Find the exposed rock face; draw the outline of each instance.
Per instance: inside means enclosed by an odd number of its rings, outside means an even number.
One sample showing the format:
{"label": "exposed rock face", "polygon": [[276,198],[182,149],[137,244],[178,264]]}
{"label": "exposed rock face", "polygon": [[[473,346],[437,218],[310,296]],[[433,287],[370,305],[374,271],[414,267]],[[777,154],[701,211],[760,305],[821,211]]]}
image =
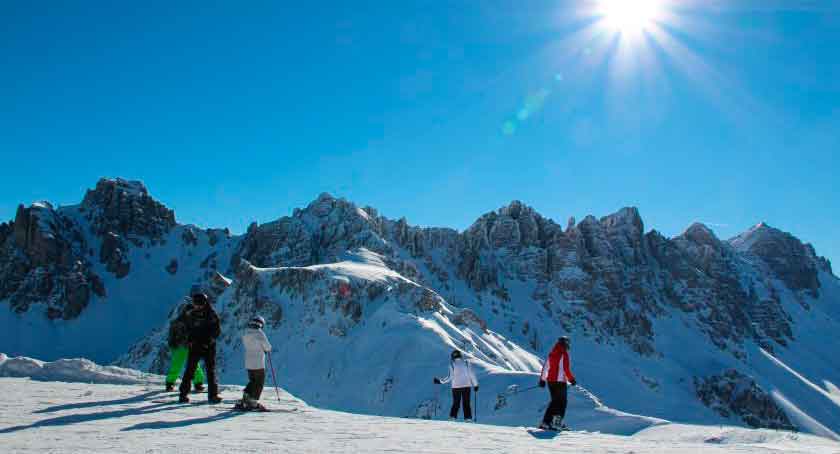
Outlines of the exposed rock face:
{"label": "exposed rock face", "polygon": [[453,322],[457,325],[473,325],[478,327],[482,331],[486,331],[488,328],[486,322],[482,319],[473,311],[469,309],[464,309],[453,318]]}
{"label": "exposed rock face", "polygon": [[27,208],[22,205],[19,205],[14,223],[14,235],[15,245],[23,251],[30,260],[33,266],[41,266],[67,262],[68,245],[60,236],[63,225],[50,204],[46,202],[38,202]]}
{"label": "exposed rock face", "polygon": [[198,238],[195,232],[192,228],[188,227],[189,228],[185,228],[182,234],[182,240],[183,244],[190,246],[197,246],[198,242]]}
{"label": "exposed rock face", "polygon": [[231,285],[232,281],[224,276],[218,272],[214,272],[212,277],[209,282],[210,282],[210,292],[216,296],[220,295],[223,291]]}
{"label": "exposed rock face", "polygon": [[718,347],[724,348],[727,342],[739,343],[748,338],[752,338],[769,350],[774,349],[770,341],[785,346],[792,335],[789,321],[778,299],[760,296],[754,284],[745,285],[739,280],[738,259],[736,251],[728,244],[720,241],[708,228],[700,224],[694,224],[682,235],[674,239],[673,244],[677,250],[668,250],[667,246],[656,248],[661,262],[665,264],[674,280],[672,287],[673,303],[688,311],[696,312],[704,330]]}
{"label": "exposed rock face", "polygon": [[[436,285],[441,291],[451,288],[452,279],[461,278],[476,294],[488,293],[505,305],[510,303],[508,287],[515,282],[534,282],[537,286],[531,298],[543,305],[563,326],[586,326],[591,336],[609,343],[620,337],[640,354],[655,355],[653,321],[673,308],[695,315],[696,322],[718,348],[732,350],[737,356],[745,339],[752,339],[771,352],[775,345],[786,345],[793,335],[789,320],[775,290],[762,283],[742,281],[737,246],[719,240],[704,224],[694,224],[678,237],[671,240],[654,231],[646,234],[637,208],[626,208],[600,219],[589,215],[576,225],[571,218],[566,230],[519,201],[483,216],[461,234],[453,230],[410,227],[405,219],[393,221],[378,216],[374,209],[360,209],[345,200],[323,194],[309,206],[275,222],[249,228],[236,259],[245,258],[259,267],[304,266],[338,261],[347,251],[365,248],[383,255],[388,267],[421,284]],[[782,234],[782,255],[768,256],[766,241],[749,242],[755,253],[776,264],[772,271],[798,287],[814,288],[815,268],[827,266],[808,247]],[[405,251],[412,260],[400,256],[399,248]]]}
{"label": "exposed rock face", "polygon": [[177,274],[178,268],[178,263],[177,259],[172,259],[166,267],[166,271],[171,275],[173,275]]}
{"label": "exposed rock face", "polygon": [[82,208],[87,214],[88,219],[98,234],[103,235],[112,232],[126,236],[148,238],[157,240],[167,233],[176,225],[174,212],[152,198],[143,183],[136,181],[118,179],[102,179],[97,183],[96,188],[87,192],[82,203]]}
{"label": "exposed rock face", "polygon": [[14,231],[14,221],[6,223],[0,223],[0,244],[5,243],[6,239],[12,235]]}
{"label": "exposed rock face", "polygon": [[118,279],[124,277],[130,272],[130,265],[126,252],[127,248],[120,236],[112,232],[107,232],[102,239],[102,244],[100,250],[100,262],[106,265],[108,271],[115,274]]}
{"label": "exposed rock face", "polygon": [[816,253],[811,245],[803,243],[788,233],[776,229],[761,223],[754,228],[730,241],[732,245],[740,250],[753,254],[761,259],[772,271],[779,278],[792,290],[806,290],[816,295],[820,287],[818,272],[820,265],[825,268],[827,261],[817,259]]}
{"label": "exposed rock face", "polygon": [[77,317],[88,304],[92,295],[105,296],[105,290],[101,280],[91,269],[84,257],[86,243],[77,226],[70,218],[61,215],[48,202],[38,202],[29,207],[19,206],[15,221],[0,228],[0,300],[8,299],[13,310],[19,313],[28,311],[32,304],[44,304],[45,315],[51,319],[61,318],[67,320]]}
{"label": "exposed rock face", "polygon": [[229,229],[225,228],[226,229],[207,229],[206,231],[208,238],[208,242],[211,247],[217,245],[222,238],[227,239],[231,238],[231,234]]}
{"label": "exposed rock face", "polygon": [[787,430],[793,431],[797,429],[791,422],[786,414],[761,387],[757,385],[753,379],[735,370],[725,370],[722,374],[700,379],[695,378],[695,385],[698,397],[705,405],[711,408],[724,417],[737,417],[751,427]]}
{"label": "exposed rock face", "polygon": [[235,259],[243,258],[260,267],[279,266],[306,266],[314,264],[335,262],[347,251],[363,247],[375,252],[389,252],[390,248],[379,235],[382,227],[374,211],[367,212],[343,199],[337,199],[327,194],[323,194],[305,209],[296,209],[292,217],[285,217],[277,221],[259,226],[252,223],[243,241],[240,252]]}

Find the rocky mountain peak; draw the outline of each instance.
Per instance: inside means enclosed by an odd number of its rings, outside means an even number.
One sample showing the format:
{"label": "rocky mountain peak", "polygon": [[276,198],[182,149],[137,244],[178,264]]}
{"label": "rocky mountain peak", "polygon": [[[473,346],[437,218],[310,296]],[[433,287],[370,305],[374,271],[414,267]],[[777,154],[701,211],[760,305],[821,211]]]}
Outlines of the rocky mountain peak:
{"label": "rocky mountain peak", "polygon": [[774,228],[765,223],[761,222],[746,232],[728,241],[736,250],[752,254],[762,259],[779,279],[785,282],[788,287],[794,290],[808,290],[815,294],[820,286],[818,274],[821,262],[813,250],[789,233]]}
{"label": "rocky mountain peak", "polygon": [[540,246],[546,241],[550,231],[562,232],[562,230],[551,221],[544,218],[531,207],[524,204],[520,201],[514,200],[508,205],[480,217],[465,233],[469,243],[475,248],[490,247],[494,249],[506,248],[511,249],[534,246]]}
{"label": "rocky mountain peak", "polygon": [[769,240],[773,238],[779,238],[785,235],[785,233],[772,227],[764,222],[760,222],[746,231],[728,241],[736,249],[743,252],[747,252],[756,242]]}
{"label": "rocky mountain peak", "polygon": [[601,218],[600,223],[605,227],[609,229],[627,226],[631,227],[640,234],[644,232],[644,225],[641,217],[638,208],[634,207],[626,207],[613,214]]}
{"label": "rocky mountain peak", "polygon": [[679,237],[689,241],[698,245],[710,246],[716,249],[719,248],[720,241],[711,229],[710,229],[705,225],[696,221]]}
{"label": "rocky mountain peak", "polygon": [[517,220],[521,215],[526,214],[533,213],[533,209],[527,206],[519,200],[512,200],[507,206],[503,207],[498,210],[498,214],[501,216],[508,216]]}
{"label": "rocky mountain peak", "polygon": [[337,198],[327,193],[323,193],[303,209],[295,209],[291,215],[263,225],[252,224],[248,229],[237,256],[243,258],[260,267],[295,266],[305,266],[338,261],[345,252],[362,247],[378,253],[385,253],[389,247],[383,237],[383,219],[379,218],[375,209],[368,207],[360,208],[353,203],[343,198]]}
{"label": "rocky mountain peak", "polygon": [[171,230],[176,224],[174,211],[170,210],[161,203],[152,198],[143,183],[138,181],[131,181],[119,178],[101,178],[95,188],[87,191],[81,206],[81,210],[86,213],[89,220],[98,234],[102,235],[111,232],[122,235],[132,235],[154,239],[158,239]]}

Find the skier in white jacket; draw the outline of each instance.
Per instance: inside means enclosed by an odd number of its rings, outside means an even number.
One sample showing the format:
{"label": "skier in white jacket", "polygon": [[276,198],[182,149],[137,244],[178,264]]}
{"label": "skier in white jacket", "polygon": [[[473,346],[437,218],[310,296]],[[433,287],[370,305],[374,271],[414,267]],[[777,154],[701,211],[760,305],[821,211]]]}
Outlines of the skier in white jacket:
{"label": "skier in white jacket", "polygon": [[451,383],[453,398],[453,403],[450,413],[450,419],[453,420],[457,419],[459,409],[463,401],[463,412],[465,421],[470,422],[473,420],[470,398],[471,388],[478,393],[479,387],[478,381],[469,362],[462,355],[460,351],[454,350],[451,355],[451,359],[448,377],[442,379],[438,378],[434,378],[434,384],[440,384]]}
{"label": "skier in white jacket", "polygon": [[266,409],[258,402],[263,390],[265,379],[265,354],[272,351],[272,347],[267,338],[262,330],[265,324],[265,320],[261,316],[256,316],[249,323],[242,336],[242,340],[245,350],[245,365],[248,375],[249,381],[244,391],[242,402],[242,406],[246,409]]}

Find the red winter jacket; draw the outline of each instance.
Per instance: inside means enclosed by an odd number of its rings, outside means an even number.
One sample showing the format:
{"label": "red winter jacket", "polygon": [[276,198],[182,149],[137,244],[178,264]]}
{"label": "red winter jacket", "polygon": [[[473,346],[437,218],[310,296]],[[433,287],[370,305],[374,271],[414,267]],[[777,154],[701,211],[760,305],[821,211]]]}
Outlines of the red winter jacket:
{"label": "red winter jacket", "polygon": [[[557,343],[549,355],[544,365],[541,375],[541,380],[548,382],[560,382],[569,383],[576,380],[570,369],[570,359],[569,354],[565,347],[561,343]],[[562,369],[561,367],[562,360]]]}

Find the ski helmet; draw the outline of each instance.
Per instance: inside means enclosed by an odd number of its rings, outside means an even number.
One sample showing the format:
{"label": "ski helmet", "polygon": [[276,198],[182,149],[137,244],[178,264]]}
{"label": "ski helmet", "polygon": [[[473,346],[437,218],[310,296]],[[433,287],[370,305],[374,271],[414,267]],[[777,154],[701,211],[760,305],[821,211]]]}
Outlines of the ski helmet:
{"label": "ski helmet", "polygon": [[459,350],[455,349],[451,354],[451,360],[456,360],[454,359],[462,358],[462,354]]}
{"label": "ski helmet", "polygon": [[203,293],[199,292],[192,295],[192,300],[193,304],[198,305],[200,306],[209,304],[209,299],[207,295]]}
{"label": "ski helmet", "polygon": [[254,316],[256,317],[252,318],[250,324],[260,328],[264,327],[266,322],[264,318],[260,316]]}
{"label": "ski helmet", "polygon": [[562,344],[567,348],[571,347],[570,346],[570,338],[567,336],[562,336],[558,338],[558,343]]}

